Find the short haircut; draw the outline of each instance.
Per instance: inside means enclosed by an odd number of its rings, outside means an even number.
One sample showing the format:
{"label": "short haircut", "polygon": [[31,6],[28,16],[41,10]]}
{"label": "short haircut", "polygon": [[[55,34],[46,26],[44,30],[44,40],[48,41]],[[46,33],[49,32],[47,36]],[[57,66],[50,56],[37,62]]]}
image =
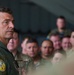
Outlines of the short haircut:
{"label": "short haircut", "polygon": [[62,20],[66,21],[65,17],[61,15],[62,16],[60,16],[56,19],[64,19]]}
{"label": "short haircut", "polygon": [[52,45],[53,47],[53,42],[51,40],[47,39],[46,39],[42,41],[41,45],[41,47],[44,41],[49,41]]}
{"label": "short haircut", "polygon": [[29,39],[26,43],[26,44],[31,43],[36,43],[38,46],[38,41],[34,38]]}
{"label": "short haircut", "polygon": [[12,12],[9,8],[5,7],[0,7],[0,12],[4,12],[12,15]]}
{"label": "short haircut", "polygon": [[65,38],[70,38],[70,36],[68,35],[66,36],[65,36],[61,39],[63,40]]}
{"label": "short haircut", "polygon": [[59,36],[60,39],[59,33],[58,32],[54,32],[52,31],[49,36],[51,39],[51,36]]}
{"label": "short haircut", "polygon": [[18,30],[14,28],[14,33],[17,33],[18,35],[18,39],[19,37],[19,31]]}
{"label": "short haircut", "polygon": [[66,52],[63,50],[55,50],[53,53],[53,57],[56,53],[60,53],[64,55],[65,56],[66,56]]}

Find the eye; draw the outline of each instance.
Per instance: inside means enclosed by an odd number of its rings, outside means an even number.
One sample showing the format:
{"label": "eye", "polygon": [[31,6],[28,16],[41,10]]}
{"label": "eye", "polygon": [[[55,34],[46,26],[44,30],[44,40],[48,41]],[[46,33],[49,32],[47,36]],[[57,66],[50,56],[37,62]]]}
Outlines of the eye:
{"label": "eye", "polygon": [[37,48],[37,46],[32,47],[35,48]]}
{"label": "eye", "polygon": [[47,47],[50,48],[54,48],[52,47]]}
{"label": "eye", "polygon": [[74,38],[74,36],[71,37]]}
{"label": "eye", "polygon": [[3,25],[8,25],[9,21],[5,20],[3,23]]}
{"label": "eye", "polygon": [[45,50],[47,47],[44,47]]}
{"label": "eye", "polygon": [[31,49],[31,47],[28,47],[28,49]]}

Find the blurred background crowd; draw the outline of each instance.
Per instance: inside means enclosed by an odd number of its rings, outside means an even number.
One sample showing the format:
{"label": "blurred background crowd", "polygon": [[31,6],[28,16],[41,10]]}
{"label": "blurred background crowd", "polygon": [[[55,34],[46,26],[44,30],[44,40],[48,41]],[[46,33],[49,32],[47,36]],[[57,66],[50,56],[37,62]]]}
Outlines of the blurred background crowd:
{"label": "blurred background crowd", "polygon": [[27,36],[22,39],[22,42],[20,42],[20,37],[19,32],[15,29],[14,28],[14,32],[12,40],[11,38],[7,46],[8,50],[11,52],[12,52],[13,55],[19,66],[19,72],[20,74],[24,73],[22,74],[27,74],[29,72],[33,72],[40,69],[40,68],[46,64],[50,65],[48,66],[50,67],[55,64],[57,64],[62,61],[64,61],[67,57],[69,55],[74,52],[74,31],[67,28],[66,27],[66,20],[64,16],[59,16],[56,21],[57,28],[52,30],[47,36],[44,40],[43,39],[41,43],[40,46],[38,41],[35,37],[29,36]]}
{"label": "blurred background crowd", "polygon": [[4,1],[6,0],[0,0],[1,1],[0,5],[3,6],[9,7],[13,10],[13,14],[15,18],[15,27],[13,36],[10,40],[7,46],[8,50],[12,53],[15,58],[16,62],[17,61],[19,68],[19,75],[24,75],[29,74],[38,70],[43,66],[46,64],[48,64],[50,68],[54,65],[57,64],[58,64],[66,59],[70,54],[74,52],[74,32],[73,28],[74,20],[74,10],[72,9],[74,5],[73,6],[74,2],[73,0],[63,1],[65,0],[55,0],[57,1],[49,0],[10,0]]}

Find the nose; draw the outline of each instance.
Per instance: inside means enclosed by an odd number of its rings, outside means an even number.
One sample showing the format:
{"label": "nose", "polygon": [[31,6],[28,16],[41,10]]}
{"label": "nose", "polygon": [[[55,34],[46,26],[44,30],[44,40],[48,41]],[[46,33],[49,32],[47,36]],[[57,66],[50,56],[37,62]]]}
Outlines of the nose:
{"label": "nose", "polygon": [[49,51],[49,48],[44,49],[47,51]]}
{"label": "nose", "polygon": [[13,43],[13,39],[10,39],[9,42],[12,43]]}
{"label": "nose", "polygon": [[32,47],[31,49],[32,53],[34,49]]}
{"label": "nose", "polygon": [[14,28],[14,26],[13,22],[10,22],[9,27]]}

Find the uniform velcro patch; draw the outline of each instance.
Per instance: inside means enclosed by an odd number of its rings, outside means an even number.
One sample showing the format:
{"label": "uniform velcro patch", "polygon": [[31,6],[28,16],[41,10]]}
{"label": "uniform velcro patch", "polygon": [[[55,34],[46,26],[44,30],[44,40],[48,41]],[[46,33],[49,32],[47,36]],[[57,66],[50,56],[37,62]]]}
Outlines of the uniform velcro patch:
{"label": "uniform velcro patch", "polygon": [[4,61],[0,59],[0,71],[3,72],[6,70],[6,66]]}

